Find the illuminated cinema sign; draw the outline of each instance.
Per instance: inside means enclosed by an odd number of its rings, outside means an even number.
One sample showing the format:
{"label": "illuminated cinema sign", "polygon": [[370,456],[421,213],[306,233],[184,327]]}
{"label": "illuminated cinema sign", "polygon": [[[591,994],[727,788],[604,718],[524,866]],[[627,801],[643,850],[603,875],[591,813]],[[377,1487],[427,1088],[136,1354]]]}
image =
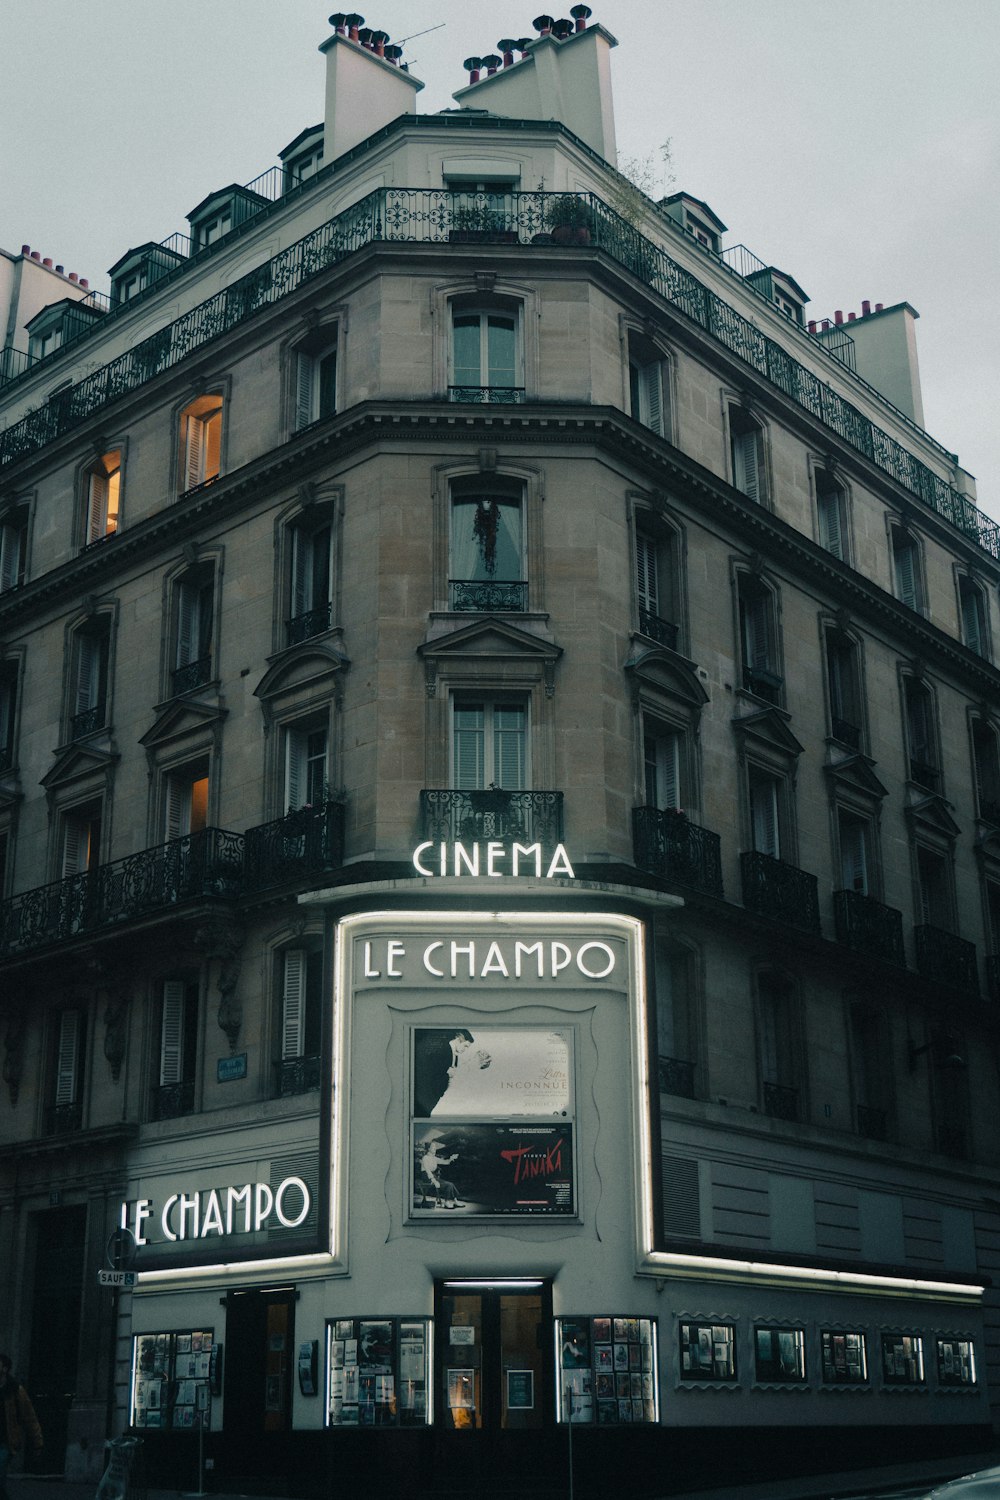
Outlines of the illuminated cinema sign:
{"label": "illuminated cinema sign", "polygon": [[412,861],[417,873],[425,877],[466,876],[476,878],[502,878],[508,876],[532,875],[536,878],[553,879],[557,877],[576,878],[564,845],[558,843],[550,856],[544,856],[541,843],[507,845],[500,841],[492,841],[470,844],[426,841],[417,846],[412,855]]}
{"label": "illuminated cinema sign", "polygon": [[132,1229],[137,1247],[152,1243],[146,1227],[150,1223],[157,1225],[163,1240],[169,1243],[256,1233],[279,1226],[295,1230],[307,1219],[312,1205],[309,1188],[301,1177],[289,1176],[273,1189],[267,1183],[259,1182],[189,1193],[171,1192],[159,1205],[150,1197],[122,1203],[120,1221],[122,1229]]}

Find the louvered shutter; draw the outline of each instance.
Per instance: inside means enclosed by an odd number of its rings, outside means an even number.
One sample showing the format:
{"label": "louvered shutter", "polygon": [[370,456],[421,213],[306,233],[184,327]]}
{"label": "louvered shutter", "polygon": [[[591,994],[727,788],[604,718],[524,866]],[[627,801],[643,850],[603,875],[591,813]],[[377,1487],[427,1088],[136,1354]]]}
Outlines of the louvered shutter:
{"label": "louvered shutter", "polygon": [[314,419],[314,397],[316,370],[316,363],[312,356],[299,352],[296,357],[296,429],[300,430],[311,424]]}
{"label": "louvered shutter", "polygon": [[910,608],[917,608],[917,588],[916,549],[912,542],[902,539],[894,548],[894,555],[897,589],[900,600]]}
{"label": "louvered shutter", "polygon": [[80,1031],[80,1012],[76,1010],[65,1010],[60,1013],[56,1066],[55,1096],[54,1101],[56,1105],[73,1105],[76,1101]]}
{"label": "louvered shutter", "polygon": [[657,546],[653,540],[640,532],[636,532],[637,592],[639,608],[659,617],[659,601],[657,555]]}
{"label": "louvered shutter", "polygon": [[494,707],[493,714],[494,765],[492,778],[498,786],[509,789],[519,789],[525,786],[525,718],[523,709],[514,707]]}
{"label": "louvered shutter", "polygon": [[841,526],[841,511],[839,494],[835,492],[826,492],[820,496],[819,503],[821,542],[825,549],[838,558],[843,558],[843,542]]}
{"label": "louvered shutter", "polygon": [[88,528],[88,542],[92,543],[101,539],[107,532],[109,482],[106,473],[94,471],[89,475]]}
{"label": "louvered shutter", "polygon": [[752,594],[744,600],[745,645],[748,666],[752,671],[768,670],[770,666],[769,633],[769,613],[770,601],[767,595],[762,592]]}
{"label": "louvered shutter", "polygon": [[310,608],[312,543],[310,534],[298,526],[292,529],[292,587],[291,618],[296,619],[307,613]]}
{"label": "louvered shutter", "polygon": [[680,784],[679,737],[676,733],[660,737],[656,742],[657,762],[657,806],[662,810],[675,809],[680,806]]}
{"label": "louvered shutter", "polygon": [[911,757],[928,765],[932,763],[931,748],[929,704],[926,693],[920,687],[912,687],[907,696],[907,712]]}
{"label": "louvered shutter", "polygon": [[168,1085],[181,1082],[183,1074],[184,1036],[184,1019],[186,996],[186,984],[180,980],[164,981],[162,1007],[160,1069],[160,1085]]}
{"label": "louvered shutter", "polygon": [[646,420],[646,425],[657,434],[663,435],[663,410],[661,366],[657,361],[643,367],[641,371]]}
{"label": "louvered shutter", "polygon": [[304,949],[291,949],[284,952],[283,963],[282,1058],[286,1060],[302,1057],[305,1017],[307,955]]}
{"label": "louvered shutter", "polygon": [[68,814],[63,825],[63,843],[62,876],[66,878],[86,871],[89,851],[88,825],[81,819]]}
{"label": "louvered shutter", "polygon": [[286,807],[288,811],[293,811],[301,806],[305,798],[305,790],[307,783],[306,757],[307,753],[307,737],[301,730],[289,729],[286,733]]}
{"label": "louvered shutter", "polygon": [[188,415],[186,419],[185,468],[185,489],[191,489],[202,483],[204,477],[205,425],[201,418],[193,415]]}
{"label": "louvered shutter", "polygon": [[963,639],[966,645],[978,654],[982,654],[982,635],[980,617],[980,600],[974,585],[965,582],[961,592],[961,607]]}
{"label": "louvered shutter", "polygon": [[164,828],[165,838],[168,842],[183,836],[190,831],[191,785],[177,776],[171,776],[166,779]]}
{"label": "louvered shutter", "polygon": [[16,586],[20,574],[21,562],[22,532],[21,528],[8,524],[0,527],[0,591],[5,591]]}
{"label": "louvered shutter", "polygon": [[0,755],[9,750],[13,739],[13,725],[16,697],[15,682],[9,678],[0,679]]}
{"label": "louvered shutter", "polygon": [[96,637],[87,633],[78,633],[76,637],[76,679],[74,695],[75,708],[73,713],[80,714],[96,706],[98,693],[98,683],[100,652],[100,642]]}
{"label": "louvered shutter", "polygon": [[840,835],[843,888],[863,894],[868,894],[867,867],[866,831],[864,824],[854,818],[841,822]]}
{"label": "louvered shutter", "polygon": [[184,666],[197,659],[199,646],[198,637],[199,611],[199,590],[189,581],[183,581],[178,585],[177,596],[177,638],[176,661],[177,666]]}
{"label": "louvered shutter", "polygon": [[456,789],[471,789],[482,788],[485,784],[485,738],[484,709],[481,705],[455,707],[453,725],[455,782]]}
{"label": "louvered shutter", "polygon": [[759,432],[755,430],[734,434],[733,443],[734,479],[735,487],[757,504],[761,499],[760,491]]}
{"label": "louvered shutter", "polygon": [[777,785],[772,777],[755,777],[751,784],[751,810],[753,843],[755,851],[776,857],[780,857],[777,797]]}

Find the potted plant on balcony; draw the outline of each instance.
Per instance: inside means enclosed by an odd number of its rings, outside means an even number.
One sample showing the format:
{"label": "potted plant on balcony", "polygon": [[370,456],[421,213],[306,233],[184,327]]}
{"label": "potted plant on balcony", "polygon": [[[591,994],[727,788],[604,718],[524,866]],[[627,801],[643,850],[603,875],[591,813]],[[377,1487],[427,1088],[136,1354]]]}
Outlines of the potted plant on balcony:
{"label": "potted plant on balcony", "polygon": [[453,243],[474,243],[479,242],[502,243],[517,243],[517,232],[506,228],[503,213],[496,210],[487,202],[474,202],[455,207],[452,216],[452,226],[449,232],[449,241]]}
{"label": "potted plant on balcony", "polygon": [[590,243],[593,220],[593,212],[589,204],[583,199],[574,195],[561,195],[550,202],[546,217],[554,242],[558,244],[575,244],[586,245]]}

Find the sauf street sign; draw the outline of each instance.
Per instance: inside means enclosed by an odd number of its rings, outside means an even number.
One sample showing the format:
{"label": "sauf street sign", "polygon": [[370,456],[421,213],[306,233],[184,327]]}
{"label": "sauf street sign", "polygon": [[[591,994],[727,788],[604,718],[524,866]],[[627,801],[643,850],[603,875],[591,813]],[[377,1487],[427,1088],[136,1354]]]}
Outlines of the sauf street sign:
{"label": "sauf street sign", "polygon": [[137,1278],[137,1273],[133,1271],[98,1269],[98,1284],[103,1287],[118,1288],[130,1288],[135,1286]]}

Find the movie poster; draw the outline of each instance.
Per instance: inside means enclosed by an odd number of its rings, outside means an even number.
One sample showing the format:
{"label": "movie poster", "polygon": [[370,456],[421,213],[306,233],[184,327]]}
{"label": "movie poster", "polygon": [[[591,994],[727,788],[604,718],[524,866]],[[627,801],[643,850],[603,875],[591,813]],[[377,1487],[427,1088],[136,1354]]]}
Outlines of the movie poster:
{"label": "movie poster", "polygon": [[572,1067],[571,1032],[540,1027],[473,1027],[415,1028],[413,1035],[413,1080],[412,1113],[415,1119],[457,1119],[469,1117],[499,1120],[514,1117],[569,1118],[572,1112]]}
{"label": "movie poster", "polygon": [[573,1163],[573,1132],[570,1123],[538,1125],[459,1123],[442,1126],[415,1121],[413,1135],[412,1188],[411,1212],[414,1218],[528,1215],[571,1218],[575,1213]]}

